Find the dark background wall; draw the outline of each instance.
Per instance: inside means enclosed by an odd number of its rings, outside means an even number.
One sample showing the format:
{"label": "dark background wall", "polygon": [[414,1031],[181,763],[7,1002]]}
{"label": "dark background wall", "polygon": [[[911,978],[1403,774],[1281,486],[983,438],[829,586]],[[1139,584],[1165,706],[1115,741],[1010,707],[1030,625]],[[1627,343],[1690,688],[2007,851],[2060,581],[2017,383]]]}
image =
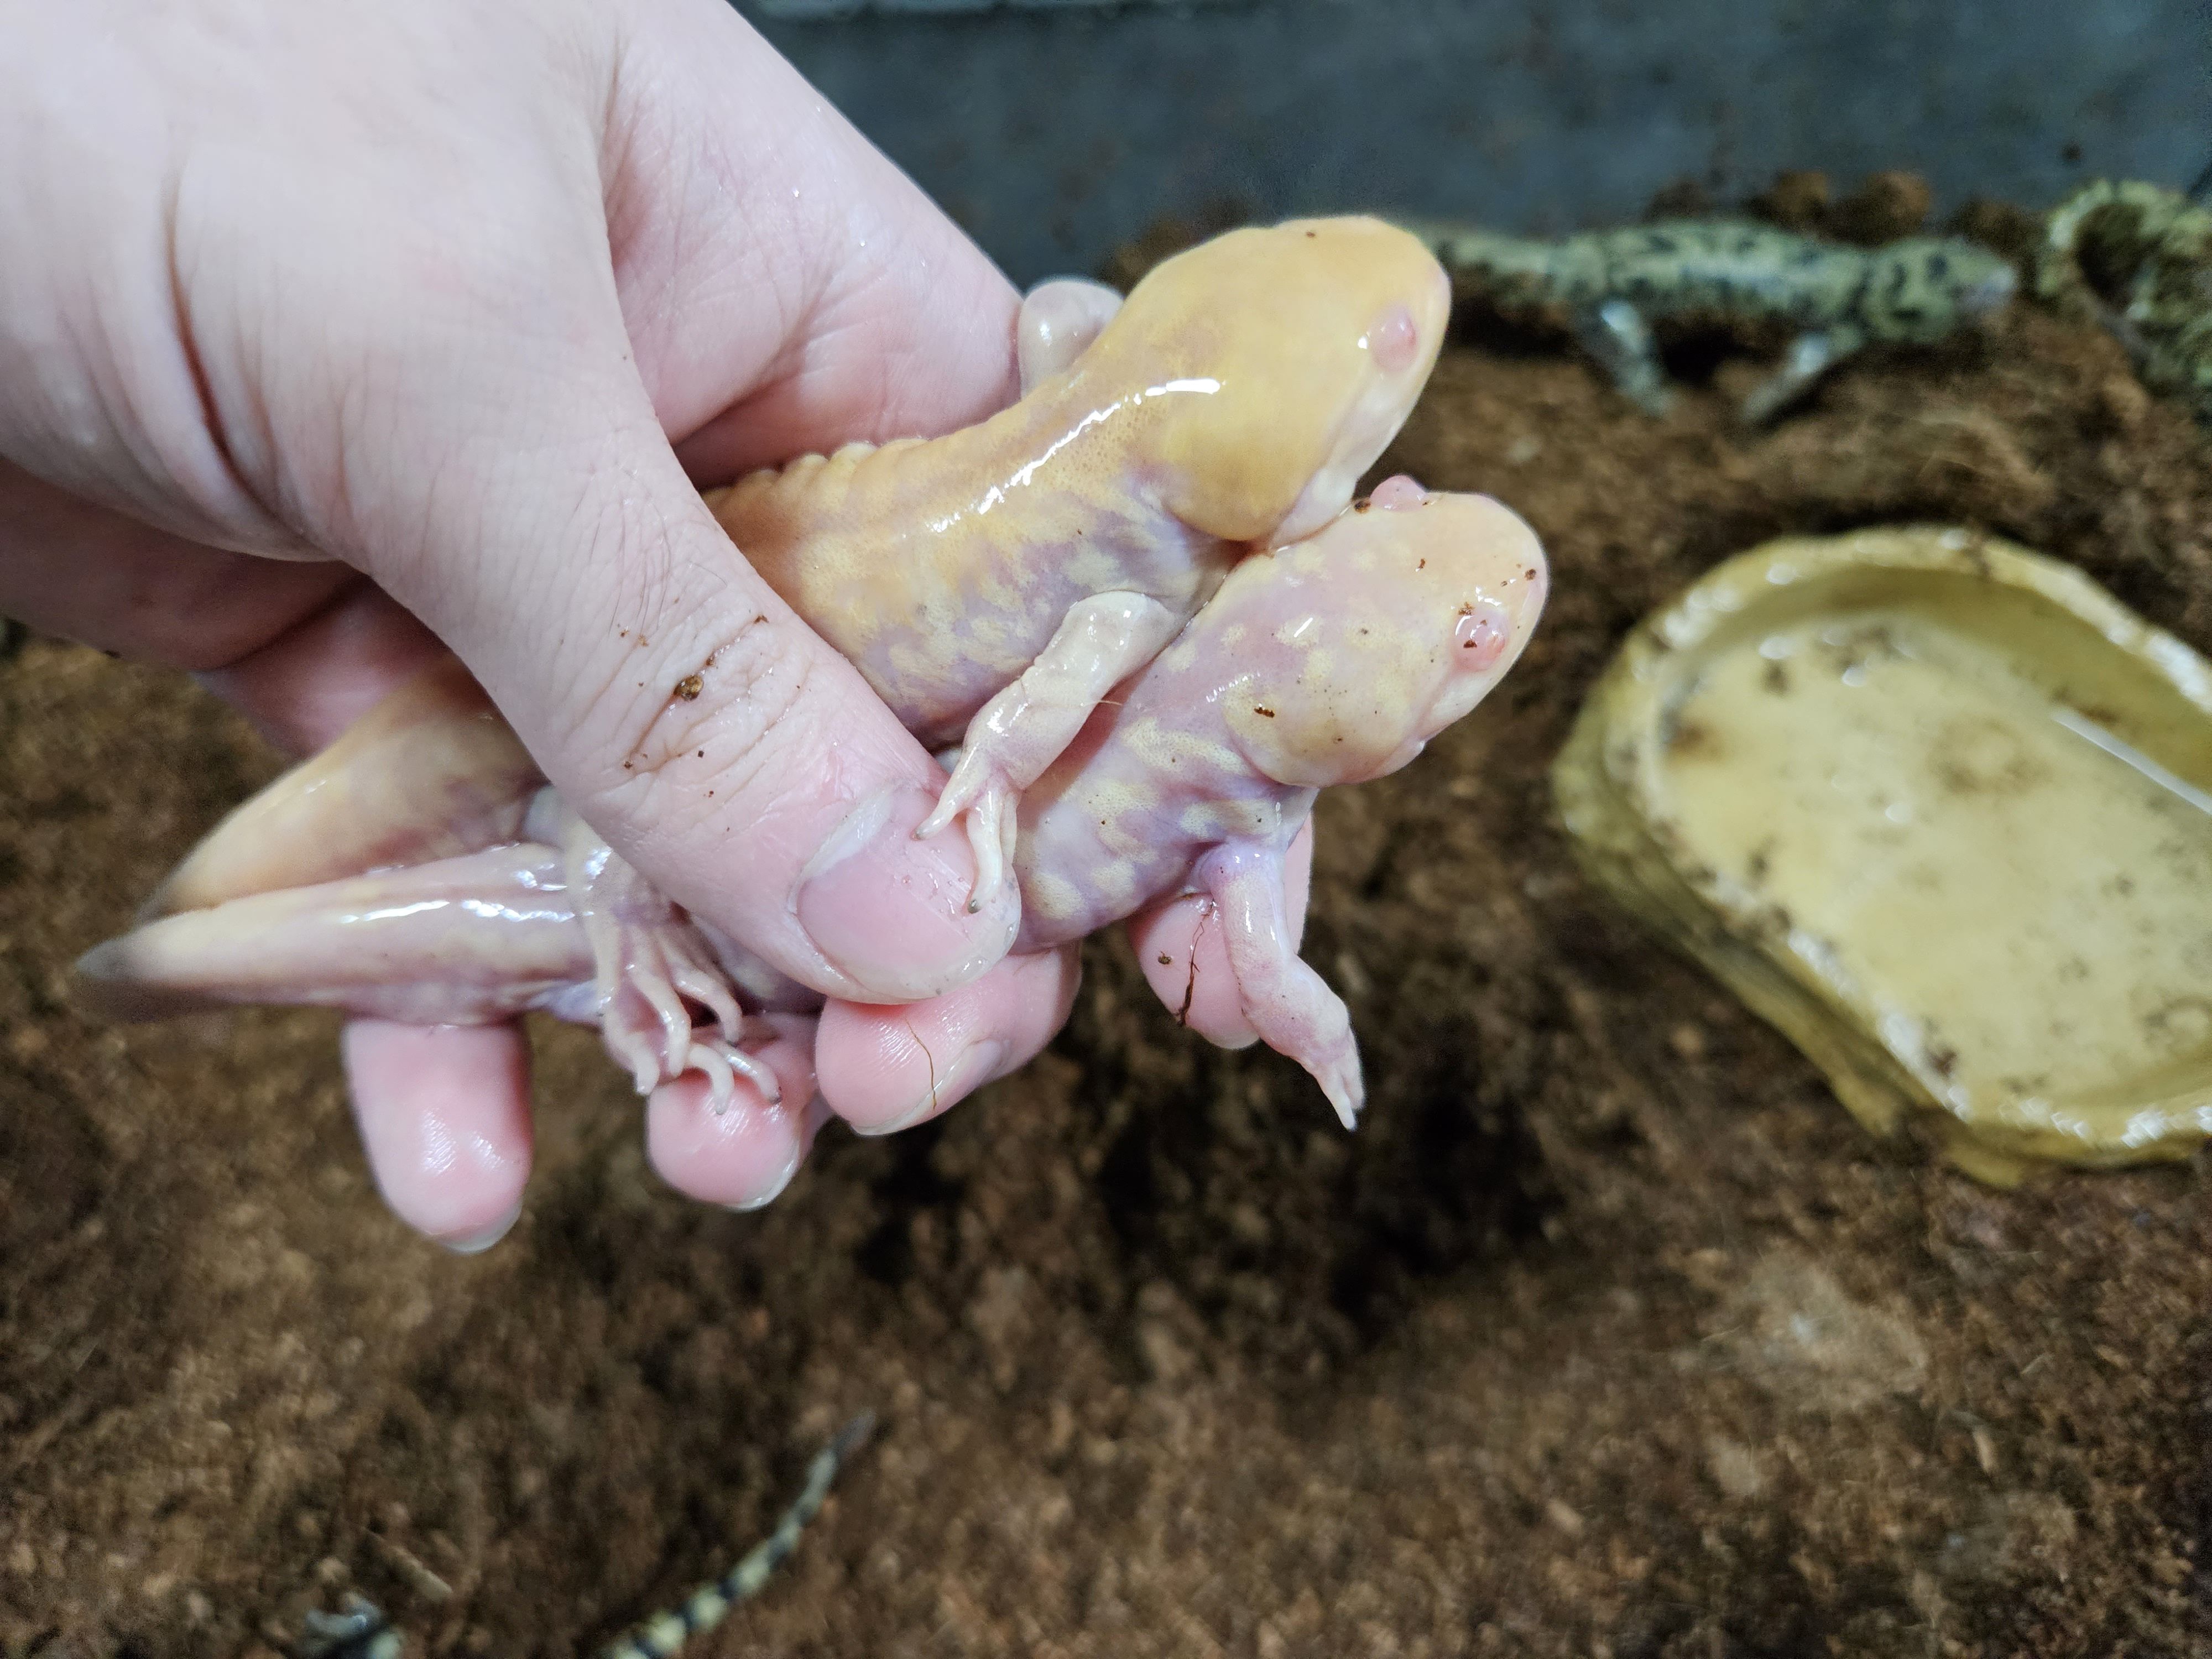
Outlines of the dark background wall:
{"label": "dark background wall", "polygon": [[2204,0],[1707,0],[1670,5],[1660,0],[1218,0],[1212,4],[1096,3],[1096,0],[738,0],[739,7],[836,104],[969,228],[1018,280],[1097,267],[1106,252],[1165,211],[1193,212],[1227,198],[1261,214],[1374,206],[1465,216],[1503,227],[1551,232],[1632,217],[1661,186],[1695,179],[1724,201],[1759,187],[1782,167],[1823,169],[1842,185],[1878,167],[1909,167],[1928,176],[1944,206],[1981,194],[2040,207],[2084,178],[2112,173],[2189,186],[2212,164],[2212,4]]}

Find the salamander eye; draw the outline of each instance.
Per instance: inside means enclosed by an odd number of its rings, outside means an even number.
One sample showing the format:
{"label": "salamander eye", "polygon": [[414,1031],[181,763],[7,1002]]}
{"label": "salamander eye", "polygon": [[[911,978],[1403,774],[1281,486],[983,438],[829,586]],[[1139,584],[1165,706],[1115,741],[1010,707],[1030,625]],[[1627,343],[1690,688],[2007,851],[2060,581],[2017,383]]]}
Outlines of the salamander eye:
{"label": "salamander eye", "polygon": [[1486,600],[1465,606],[1456,622],[1454,635],[1454,665],[1465,672],[1483,672],[1493,667],[1502,659],[1512,640],[1512,620],[1503,608]]}
{"label": "salamander eye", "polygon": [[1370,327],[1362,343],[1370,352],[1376,367],[1387,374],[1397,374],[1412,367],[1420,355],[1419,330],[1410,310],[1403,305],[1394,305],[1387,308]]}

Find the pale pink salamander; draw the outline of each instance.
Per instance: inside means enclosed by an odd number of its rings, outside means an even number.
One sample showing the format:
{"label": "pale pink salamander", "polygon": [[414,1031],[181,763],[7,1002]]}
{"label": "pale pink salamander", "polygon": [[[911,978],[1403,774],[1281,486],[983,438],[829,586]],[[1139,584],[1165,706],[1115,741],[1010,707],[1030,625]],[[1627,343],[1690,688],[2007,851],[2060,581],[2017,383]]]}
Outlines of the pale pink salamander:
{"label": "pale pink salamander", "polygon": [[1285,857],[1320,787],[1383,776],[1411,762],[1433,737],[1472,709],[1515,663],[1541,611],[1548,579],[1537,539],[1516,515],[1485,495],[1429,495],[1410,478],[1395,477],[1314,538],[1241,563],[1173,644],[1104,702],[1064,756],[1021,798],[1016,868],[1024,907],[1018,951],[1074,939],[1159,901],[1195,892],[1212,900],[1247,1022],[1269,1046],[1300,1061],[1351,1127],[1363,1097],[1359,1064],[1345,1005],[1297,954],[1285,910]]}
{"label": "pale pink salamander", "polygon": [[1054,339],[1032,311],[1024,335],[1024,396],[990,420],[939,439],[850,447],[749,477],[707,498],[742,553],[793,609],[860,670],[907,726],[930,744],[962,743],[963,757],[924,836],[964,815],[979,866],[975,905],[995,892],[1012,835],[1012,800],[1073,738],[1098,698],[1170,641],[1241,556],[1308,536],[1334,519],[1411,410],[1437,356],[1448,319],[1450,289],[1442,269],[1417,238],[1374,219],[1347,216],[1231,231],[1164,263],[1143,278],[1113,319],[1079,308],[1069,337]]}
{"label": "pale pink salamander", "polygon": [[[1392,772],[1483,697],[1515,661],[1541,610],[1547,576],[1536,539],[1518,519],[1489,498],[1428,494],[1399,477],[1301,543],[1244,559],[1169,647],[1101,699],[1065,751],[1021,798],[1014,865],[1025,908],[1018,950],[1045,949],[1186,893],[1213,902],[1242,1008],[1253,1030],[1311,1071],[1348,1126],[1363,1099],[1358,1062],[1345,1006],[1297,955],[1283,892],[1284,855],[1320,787]],[[641,1087],[697,1067],[727,1099],[733,1070],[750,1074],[739,993],[756,1007],[799,1006],[804,994],[653,891],[546,788],[471,681],[447,666],[394,695],[334,745],[240,808],[173,876],[156,902],[169,912],[89,953],[80,967],[99,1004],[119,1017],[150,1017],[223,1001],[318,1004],[421,1023],[471,1023],[536,1009],[600,1024]],[[720,1032],[693,1030],[693,1006],[712,1013]]]}

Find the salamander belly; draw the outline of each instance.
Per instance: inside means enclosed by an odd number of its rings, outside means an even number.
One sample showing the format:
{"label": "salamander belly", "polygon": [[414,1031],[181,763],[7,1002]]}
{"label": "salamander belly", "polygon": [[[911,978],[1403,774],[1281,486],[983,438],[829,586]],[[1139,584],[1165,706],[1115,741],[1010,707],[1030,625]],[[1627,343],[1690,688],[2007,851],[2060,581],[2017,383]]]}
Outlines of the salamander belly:
{"label": "salamander belly", "polygon": [[1281,787],[1257,777],[1224,744],[1163,721],[1096,719],[1074,749],[1023,799],[1016,866],[1024,902],[1019,950],[1038,949],[1078,938],[1189,890],[1192,873],[1206,852],[1228,840],[1285,843],[1296,824],[1285,822]]}

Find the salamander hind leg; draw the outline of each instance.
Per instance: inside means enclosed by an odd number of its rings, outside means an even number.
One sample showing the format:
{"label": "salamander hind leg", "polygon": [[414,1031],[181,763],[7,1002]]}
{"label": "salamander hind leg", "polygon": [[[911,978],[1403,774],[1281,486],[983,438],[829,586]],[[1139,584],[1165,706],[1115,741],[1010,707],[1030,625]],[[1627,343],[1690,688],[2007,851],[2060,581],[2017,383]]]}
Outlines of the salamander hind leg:
{"label": "salamander hind leg", "polygon": [[1765,425],[1808,395],[1824,375],[1864,343],[1855,329],[1838,328],[1801,335],[1791,343],[1782,368],[1746,397],[1740,411],[1743,422],[1753,426]]}
{"label": "salamander hind leg", "polygon": [[[741,1047],[748,1034],[744,1012],[713,948],[682,911],[611,850],[592,829],[548,791],[534,811],[558,815],[555,826],[577,916],[584,926],[594,963],[592,1011],[610,1054],[631,1073],[641,1095],[688,1072],[699,1071],[708,1079],[711,1104],[720,1113],[736,1100],[736,1078],[748,1079],[770,1105],[781,1101],[781,1085],[772,1069]],[[694,1008],[711,1017],[711,1027],[695,1026]]]}
{"label": "salamander hind leg", "polygon": [[1231,843],[1207,854],[1197,874],[1218,904],[1231,965],[1247,1019],[1266,1044],[1302,1065],[1319,1084],[1346,1128],[1354,1127],[1364,1101],[1364,1079],[1347,1008],[1324,980],[1297,955],[1287,919],[1284,888],[1284,853],[1276,848]]}
{"label": "salamander hind leg", "polygon": [[933,813],[916,830],[917,839],[937,834],[964,814],[979,872],[968,908],[976,910],[995,896],[1011,864],[1018,797],[1059,758],[1113,687],[1152,659],[1173,637],[1186,618],[1146,594],[1111,591],[1086,598],[1071,607],[1046,648],[1021,676],[986,704],[968,726],[958,762]]}
{"label": "salamander hind leg", "polygon": [[1635,307],[1624,300],[1612,299],[1577,314],[1572,322],[1577,343],[1603,368],[1619,390],[1651,416],[1663,416],[1671,405],[1672,397],[1650,325]]}

